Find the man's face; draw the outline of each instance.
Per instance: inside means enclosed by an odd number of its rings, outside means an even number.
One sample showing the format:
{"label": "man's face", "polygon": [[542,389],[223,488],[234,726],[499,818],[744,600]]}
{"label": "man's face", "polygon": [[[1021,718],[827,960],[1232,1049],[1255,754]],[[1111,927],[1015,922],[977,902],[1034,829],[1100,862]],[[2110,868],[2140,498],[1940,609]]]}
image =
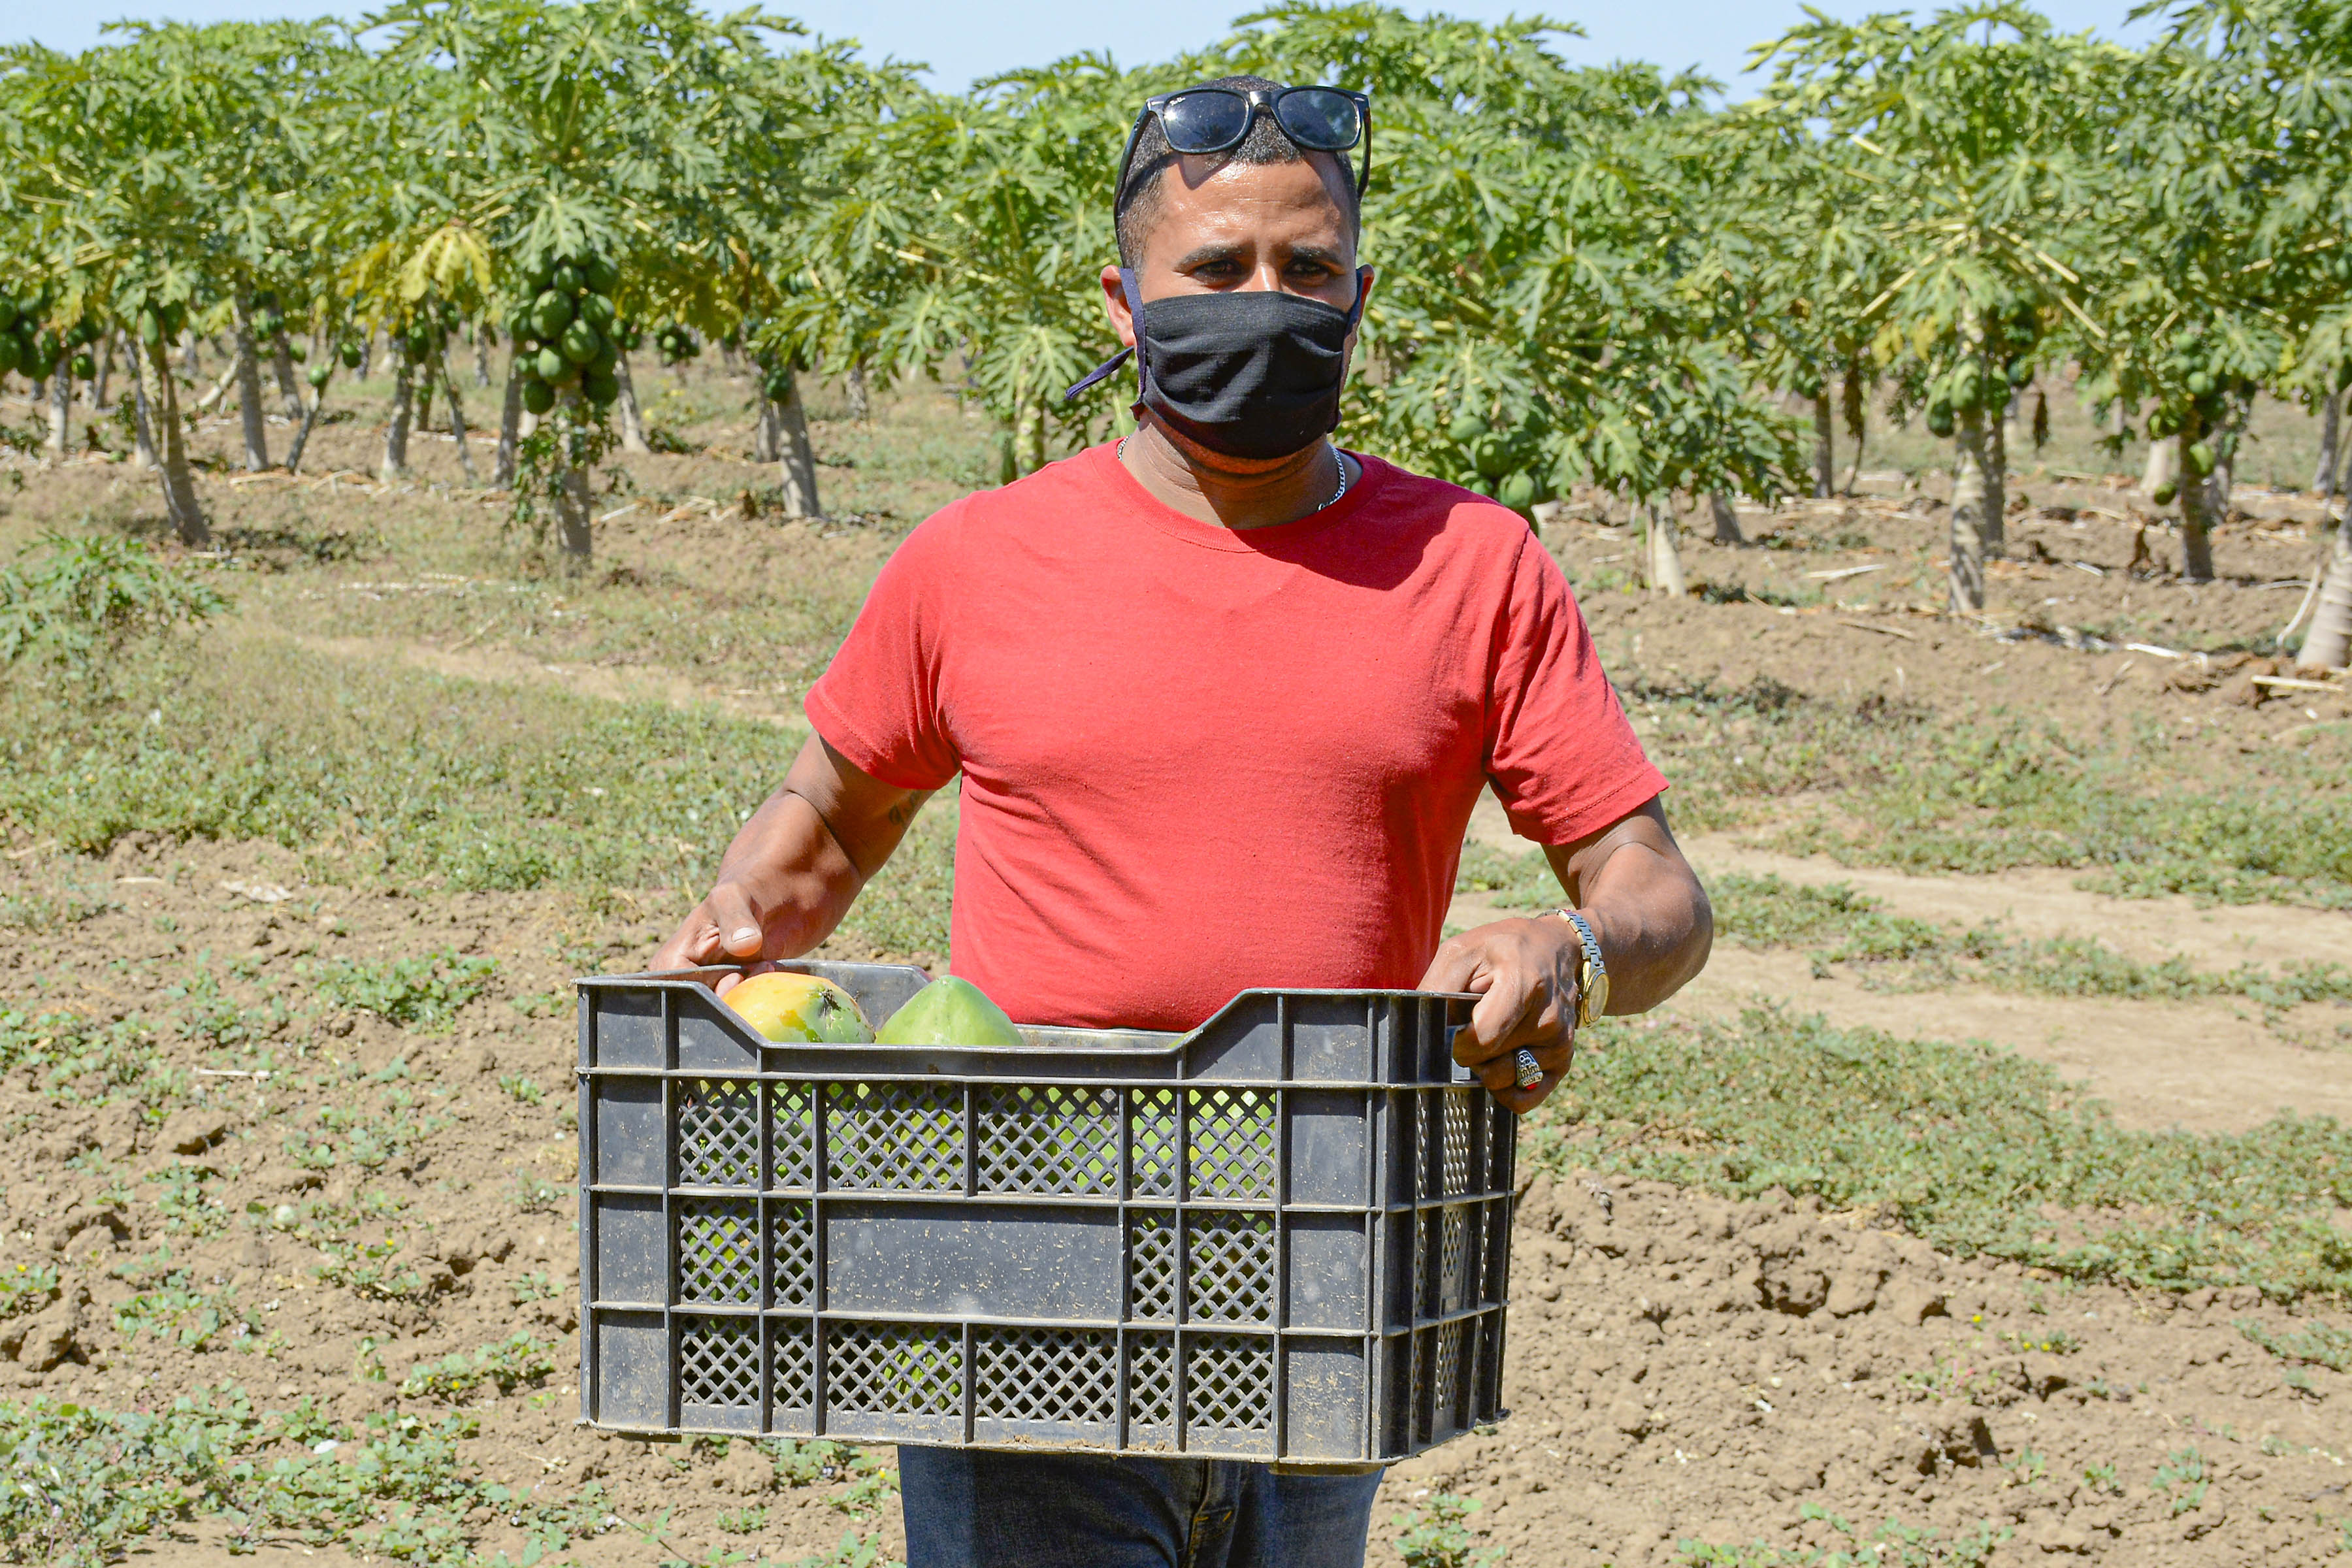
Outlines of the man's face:
{"label": "man's face", "polygon": [[[1276,289],[1318,299],[1344,310],[1356,301],[1355,239],[1344,204],[1347,176],[1328,154],[1277,163],[1215,165],[1213,158],[1182,156],[1160,176],[1160,209],[1135,265],[1139,289],[1144,300],[1181,293]],[[1109,315],[1124,343],[1134,343],[1134,326],[1115,267],[1104,268],[1103,282]]]}

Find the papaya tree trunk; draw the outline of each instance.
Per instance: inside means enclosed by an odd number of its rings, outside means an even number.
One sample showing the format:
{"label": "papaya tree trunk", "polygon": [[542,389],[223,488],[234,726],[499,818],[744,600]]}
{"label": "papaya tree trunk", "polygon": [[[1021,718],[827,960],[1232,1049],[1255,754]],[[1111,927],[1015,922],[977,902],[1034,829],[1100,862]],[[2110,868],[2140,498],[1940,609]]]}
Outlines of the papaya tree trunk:
{"label": "papaya tree trunk", "polygon": [[2352,664],[2352,523],[2338,522],[2322,578],[2312,626],[2298,656],[2298,663],[2307,668],[2339,669]]}
{"label": "papaya tree trunk", "polygon": [[492,332],[488,327],[478,323],[472,330],[472,342],[474,352],[474,375],[477,387],[484,390],[492,385],[491,351]]}
{"label": "papaya tree trunk", "polygon": [[1834,435],[1832,411],[1828,386],[1825,380],[1812,396],[1814,431],[1813,472],[1814,479],[1813,494],[1816,499],[1829,499],[1834,492]]}
{"label": "papaya tree trunk", "polygon": [[1866,440],[1867,394],[1869,384],[1859,363],[1849,361],[1841,378],[1842,411],[1847,435],[1853,445],[1849,470],[1843,491],[1850,495],[1855,491]]}
{"label": "papaya tree trunk", "polygon": [[61,362],[47,379],[47,431],[45,440],[45,449],[52,461],[62,462],[67,456],[70,432],[71,379],[68,363]]}
{"label": "papaya tree trunk", "polygon": [[1982,409],[1973,408],[1957,416],[1948,557],[1949,604],[1955,613],[1980,614],[1985,605],[1985,564],[1991,519],[1998,516],[2000,500],[1999,481],[1990,461],[1990,439]]}
{"label": "papaya tree trunk", "polygon": [[870,416],[870,400],[866,368],[861,364],[852,364],[845,376],[845,388],[848,413],[853,419],[863,422]]}
{"label": "papaya tree trunk", "polygon": [[626,452],[642,454],[651,452],[635,387],[627,353],[616,353],[614,370],[619,391],[615,402],[622,447]]}
{"label": "papaya tree trunk", "polygon": [[233,334],[241,428],[245,449],[245,468],[247,472],[263,472],[273,467],[268,447],[257,342],[252,326],[250,296],[241,286],[233,296]]}
{"label": "papaya tree trunk", "polygon": [[1670,503],[1638,504],[1635,510],[1644,529],[1649,585],[1654,593],[1678,598],[1686,593],[1686,582],[1679,553],[1675,522]]}
{"label": "papaya tree trunk", "polygon": [[2202,437],[2201,422],[2193,420],[2177,437],[2179,449],[2179,496],[2183,537],[2183,579],[2191,584],[2210,582],[2213,574],[2210,534],[2213,516],[2211,476],[2197,474],[2189,448]]}
{"label": "papaya tree trunk", "polygon": [[562,464],[558,476],[555,495],[559,539],[568,564],[574,573],[584,572],[592,559],[589,474],[572,459],[576,447],[576,437],[584,417],[581,396],[576,389],[563,392],[555,415],[555,435]]}
{"label": "papaya tree trunk", "polygon": [[[197,550],[210,546],[210,528],[198,502],[181,423],[176,391],[166,351],[160,344],[140,358],[142,399],[150,403],[161,435],[160,465],[167,517],[181,544]],[[155,391],[152,398],[146,396],[146,384],[152,379]]]}
{"label": "papaya tree trunk", "polygon": [[390,351],[394,365],[394,383],[393,405],[385,433],[378,478],[387,484],[406,476],[408,469],[408,442],[415,408],[414,372],[404,344],[395,337]]}
{"label": "papaya tree trunk", "polygon": [[2005,413],[1988,423],[1985,457],[1987,506],[1984,533],[1986,556],[1996,558],[2005,555],[2006,482],[2008,460],[2007,416]]}
{"label": "papaya tree trunk", "polygon": [[314,389],[312,397],[304,413],[288,457],[286,468],[289,474],[299,473],[307,444],[323,409],[326,385],[322,384]]}
{"label": "papaya tree trunk", "polygon": [[1043,401],[1024,401],[1019,408],[1016,426],[1016,444],[1024,473],[1034,472],[1045,466],[1046,415]]}
{"label": "papaya tree trunk", "polygon": [[184,366],[192,383],[201,384],[203,377],[198,334],[191,326],[184,334],[182,354]]}
{"label": "papaya tree trunk", "polygon": [[1713,526],[1713,539],[1716,543],[1736,545],[1745,544],[1735,504],[1724,491],[1710,491],[1707,498]]}
{"label": "papaya tree trunk", "polygon": [[435,354],[434,368],[437,373],[447,411],[448,426],[467,482],[478,488],[479,478],[471,456],[463,410],[449,370],[446,349]]}
{"label": "papaya tree trunk", "polygon": [[98,347],[97,362],[90,387],[90,405],[93,414],[103,414],[109,410],[108,399],[115,351],[115,339],[110,333],[102,338]]}
{"label": "papaya tree trunk", "polygon": [[758,415],[753,430],[752,456],[754,462],[762,464],[782,461],[783,440],[781,419],[775,405],[762,394],[757,399]]}
{"label": "papaya tree trunk", "polygon": [[272,337],[270,346],[273,373],[278,384],[283,415],[289,419],[299,419],[305,416],[305,405],[301,392],[301,380],[297,372],[287,334],[282,326]]}
{"label": "papaya tree trunk", "polygon": [[775,406],[782,437],[780,459],[782,513],[787,518],[822,517],[814,455],[795,371],[789,364],[781,371],[785,395]]}
{"label": "papaya tree trunk", "polygon": [[2151,498],[2172,480],[2177,448],[2174,444],[2162,440],[2153,440],[2150,444],[2141,485],[2142,490]]}
{"label": "papaya tree trunk", "polygon": [[519,458],[518,448],[521,434],[523,378],[519,363],[519,353],[510,347],[503,403],[499,439],[498,445],[492,483],[494,489],[511,489],[515,482]]}
{"label": "papaya tree trunk", "polygon": [[142,373],[143,357],[134,337],[126,334],[123,340],[126,356],[126,368],[131,379],[136,451],[134,465],[141,471],[151,471],[159,466],[153,430],[153,421],[147,393],[146,377]]}
{"label": "papaya tree trunk", "polygon": [[2343,395],[2341,392],[2331,392],[2322,402],[2319,412],[2319,448],[2310,490],[2315,496],[2325,500],[2335,494],[2339,449]]}

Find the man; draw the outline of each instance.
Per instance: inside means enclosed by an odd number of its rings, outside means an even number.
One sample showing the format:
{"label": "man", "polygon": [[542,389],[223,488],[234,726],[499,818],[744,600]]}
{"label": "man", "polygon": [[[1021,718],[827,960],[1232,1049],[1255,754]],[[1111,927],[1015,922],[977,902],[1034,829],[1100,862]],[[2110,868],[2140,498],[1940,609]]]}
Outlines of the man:
{"label": "man", "polygon": [[[805,709],[816,733],[727,854],[717,885],[657,954],[656,968],[800,955],[831,931],[930,793],[962,778],[951,937],[953,965],[1022,1022],[1185,1030],[1244,987],[1418,988],[1482,994],[1456,1054],[1515,1112],[1538,1105],[1568,1070],[1579,1014],[1642,1012],[1673,993],[1706,962],[1712,918],[1657,802],[1663,787],[1616,703],[1559,570],[1516,513],[1328,442],[1371,271],[1356,264],[1364,99],[1233,77],[1147,104],[1121,170],[1118,266],[1101,275],[1111,324],[1139,358],[1138,433],[944,509],[898,549]],[[1378,1476],[1280,1472],[1264,1465],[907,1448],[900,1455],[910,1568],[1360,1564]],[[1575,908],[1440,937],[1473,803],[1486,786],[1549,858]]]}

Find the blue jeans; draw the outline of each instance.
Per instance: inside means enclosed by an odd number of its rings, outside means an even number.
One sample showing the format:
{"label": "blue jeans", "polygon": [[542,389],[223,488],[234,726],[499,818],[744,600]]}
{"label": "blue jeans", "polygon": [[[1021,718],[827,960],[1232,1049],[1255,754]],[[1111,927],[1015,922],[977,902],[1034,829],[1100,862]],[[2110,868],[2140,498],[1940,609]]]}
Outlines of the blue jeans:
{"label": "blue jeans", "polygon": [[909,1568],[1361,1568],[1379,1474],[1281,1473],[1257,1463],[901,1447],[898,1457]]}

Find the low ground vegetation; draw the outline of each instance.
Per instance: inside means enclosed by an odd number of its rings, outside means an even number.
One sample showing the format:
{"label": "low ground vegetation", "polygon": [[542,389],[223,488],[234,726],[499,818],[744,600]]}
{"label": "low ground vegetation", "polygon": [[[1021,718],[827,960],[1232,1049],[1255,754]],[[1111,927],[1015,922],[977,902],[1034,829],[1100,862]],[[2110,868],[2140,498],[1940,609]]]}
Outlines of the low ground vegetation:
{"label": "low ground vegetation", "polygon": [[[16,468],[0,529],[15,605],[47,605],[0,691],[0,1126],[24,1154],[4,1190],[11,1262],[0,1277],[0,1447],[25,1485],[0,1504],[0,1552],[91,1563],[170,1534],[233,1549],[330,1544],[398,1562],[883,1563],[900,1551],[888,1456],[825,1444],[628,1443],[572,1428],[576,1280],[568,979],[639,964],[798,742],[797,702],[892,546],[925,511],[989,471],[991,433],[942,395],[877,395],[867,421],[812,389],[834,518],[785,522],[763,503],[716,368],[640,378],[666,439],[627,463],[595,579],[552,574],[426,442],[413,489],[326,477],[361,423],[319,428],[320,479],[239,483],[206,465],[234,427],[200,424],[193,441],[224,547],[178,552],[149,500],[105,462]],[[2352,1254],[2352,1136],[2330,1121],[2284,1117],[2231,1135],[2124,1125],[2005,1041],[1958,1046],[1830,1024],[1778,997],[1738,1017],[1612,1023],[1588,1037],[1573,1085],[1525,1131],[1507,1423],[1400,1469],[1375,1516],[1378,1561],[1420,1564],[1919,1563],[2311,1561],[2352,1547],[2336,1493]],[[2195,589],[2132,557],[2149,514],[2126,484],[2038,479],[1981,624],[1921,614],[1940,480],[1910,475],[1871,498],[1748,515],[1746,545],[1692,542],[1686,598],[1629,591],[1623,511],[1590,494],[1545,521],[1639,729],[1672,777],[1677,824],[1849,863],[1962,876],[2049,866],[2116,894],[2340,909],[2352,900],[2342,692],[2271,686],[2281,560],[2301,559],[2317,512],[2259,497],[2215,535],[2222,582]],[[1783,950],[1922,999],[1970,988],[2336,1015],[2352,997],[2344,968],[2291,952],[2146,955],[2103,940],[1896,914],[1853,889],[1706,868],[1725,942]],[[955,836],[952,795],[938,799],[827,952],[940,962]],[[1472,842],[1459,891],[1505,910],[1553,900],[1539,858]],[[37,585],[63,560],[117,587],[79,598]],[[104,605],[172,605],[110,627]]]}

